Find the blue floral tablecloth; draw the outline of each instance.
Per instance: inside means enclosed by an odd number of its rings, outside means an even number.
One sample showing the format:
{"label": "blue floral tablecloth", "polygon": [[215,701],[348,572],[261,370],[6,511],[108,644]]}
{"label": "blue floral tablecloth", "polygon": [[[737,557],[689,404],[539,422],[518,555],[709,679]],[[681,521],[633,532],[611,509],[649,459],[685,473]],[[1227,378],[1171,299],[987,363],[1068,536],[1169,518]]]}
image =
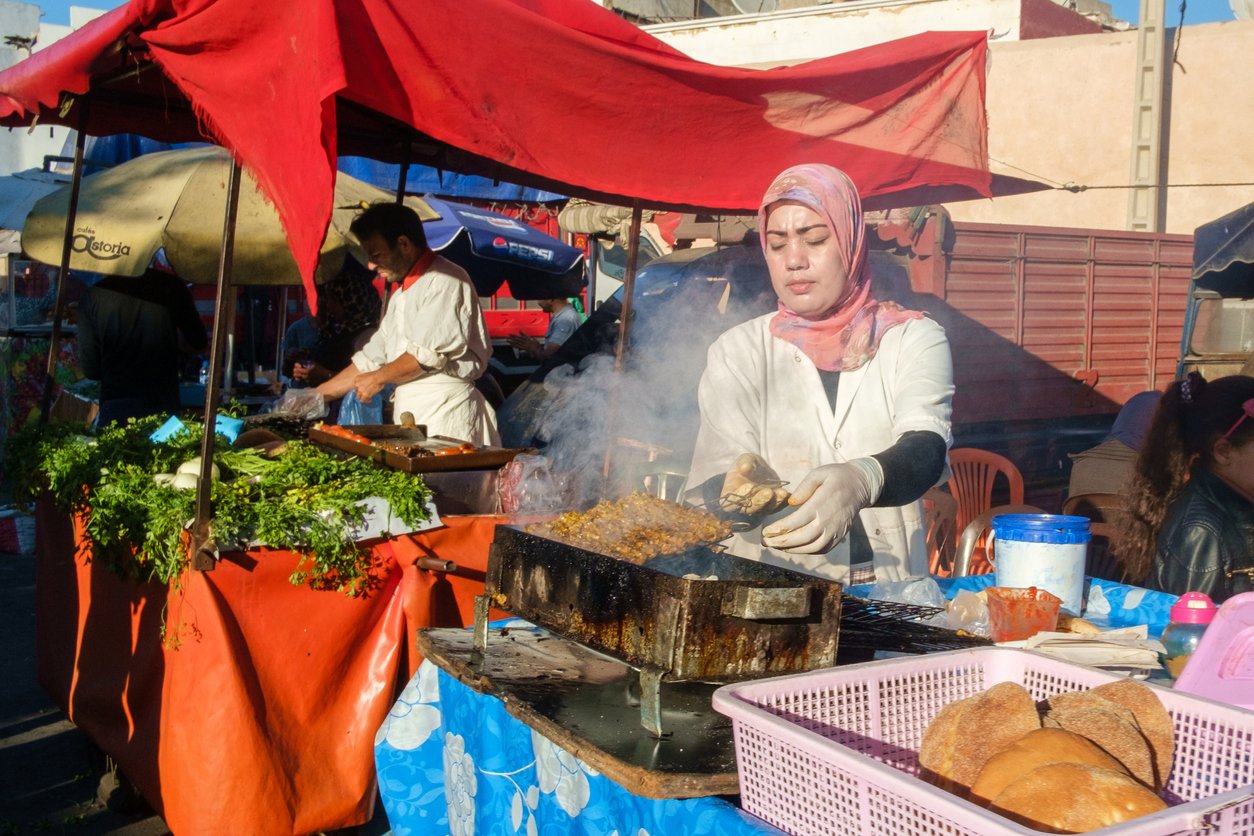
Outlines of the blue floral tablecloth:
{"label": "blue floral tablecloth", "polygon": [[[606,836],[660,836],[714,834],[721,836],[775,835],[780,832],[720,798],[657,800],[634,795],[508,714],[501,700],[477,693],[425,661],[401,694],[376,735],[375,760],[382,800],[394,836],[488,836],[492,834],[602,834]],[[516,621],[507,623],[513,630],[531,625]]]}
{"label": "blue floral tablecloth", "polygon": [[[394,705],[375,738],[375,761],[382,800],[395,836],[522,834],[601,834],[605,836],[672,836],[775,834],[780,832],[722,799],[654,800],[634,795],[509,715],[500,699],[477,693],[425,661]],[[1167,613],[1176,596],[1092,578],[1088,601],[1100,605],[1101,613],[1088,613],[1111,627],[1147,624],[1151,635],[1156,637],[1166,623]],[[978,590],[995,583],[991,575],[939,580],[943,593],[949,598],[962,589]],[[511,621],[492,625],[538,629],[526,622]],[[850,593],[866,595],[869,587],[849,587]]]}

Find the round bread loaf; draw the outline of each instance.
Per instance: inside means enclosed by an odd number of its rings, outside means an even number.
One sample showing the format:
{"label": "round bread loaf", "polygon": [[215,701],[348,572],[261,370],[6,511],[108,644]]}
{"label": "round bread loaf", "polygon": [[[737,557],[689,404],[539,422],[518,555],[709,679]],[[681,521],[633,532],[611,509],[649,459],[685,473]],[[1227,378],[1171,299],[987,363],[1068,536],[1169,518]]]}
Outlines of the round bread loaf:
{"label": "round bread loaf", "polygon": [[958,795],[965,795],[988,759],[1025,734],[1042,726],[1035,702],[1020,684],[1007,682],[997,684],[979,694],[947,704],[925,730],[920,746],[919,759],[924,778]]}
{"label": "round bread loaf", "polygon": [[1153,787],[1156,791],[1161,791],[1169,778],[1173,762],[1175,740],[1173,721],[1159,698],[1150,687],[1130,679],[1122,679],[1092,689],[1091,693],[1118,704],[1131,711],[1141,732],[1152,750],[1155,772]]}
{"label": "round bread loaf", "polygon": [[989,759],[971,786],[970,798],[977,803],[987,804],[1007,787],[1024,775],[1046,764],[1060,762],[1085,764],[1126,773],[1122,764],[1088,739],[1060,728],[1041,728],[1029,732]]}
{"label": "round bread loaf", "polygon": [[1059,693],[1049,698],[1042,705],[1042,714],[1046,717],[1055,714],[1070,712],[1076,710],[1096,708],[1113,712],[1129,723],[1136,724],[1135,713],[1121,704],[1115,703],[1090,690]]}
{"label": "round bread loaf", "polygon": [[[1137,726],[1133,715],[1120,706],[1106,702],[1105,707],[1099,706],[1087,707],[1077,701],[1074,706],[1051,699],[1051,708],[1044,718],[1045,726],[1056,726],[1089,739],[1119,761],[1133,777],[1148,787],[1155,787],[1154,757],[1148,742]],[[1099,697],[1093,697],[1100,702],[1105,702]]]}
{"label": "round bread loaf", "polygon": [[1030,827],[1052,833],[1083,833],[1123,822],[1165,809],[1167,805],[1153,792],[1122,772],[1084,764],[1068,763],[1051,763],[1029,772],[1008,786],[991,801],[990,809]]}

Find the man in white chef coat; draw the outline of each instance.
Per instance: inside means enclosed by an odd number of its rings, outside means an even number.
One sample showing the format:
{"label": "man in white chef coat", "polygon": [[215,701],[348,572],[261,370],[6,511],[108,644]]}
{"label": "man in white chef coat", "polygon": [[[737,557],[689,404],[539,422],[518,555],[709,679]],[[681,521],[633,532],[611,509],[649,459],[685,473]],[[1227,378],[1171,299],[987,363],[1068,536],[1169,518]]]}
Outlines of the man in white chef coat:
{"label": "man in white chef coat", "polygon": [[491,353],[490,340],[477,293],[465,270],[429,249],[420,218],[412,209],[396,202],[370,206],[353,221],[351,229],[367,255],[368,265],[386,280],[391,291],[380,326],[363,348],[354,354],[349,365],[317,389],[327,398],[340,398],[352,389],[363,403],[368,401],[389,384],[395,385],[392,414],[397,423],[406,411],[432,435],[444,436],[483,445],[499,445],[495,413],[473,383],[486,371]]}

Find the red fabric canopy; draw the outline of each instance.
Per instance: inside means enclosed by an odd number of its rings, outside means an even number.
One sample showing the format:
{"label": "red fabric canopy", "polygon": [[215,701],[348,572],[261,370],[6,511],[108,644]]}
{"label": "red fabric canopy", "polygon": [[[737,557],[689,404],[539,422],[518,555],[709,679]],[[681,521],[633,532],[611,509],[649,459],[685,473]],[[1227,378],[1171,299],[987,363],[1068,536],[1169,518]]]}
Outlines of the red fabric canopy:
{"label": "red fabric canopy", "polygon": [[579,0],[212,0],[133,0],[0,75],[0,123],[58,122],[98,134],[134,132],[165,140],[208,138],[234,151],[277,205],[307,285],[330,217],[337,156],[340,152],[428,164],[598,199],[660,207],[753,211],[771,178],[790,163],[824,161],[848,171],[871,208],[990,196],[984,105],[986,42],[985,33],[929,33],[787,68],[748,71],[693,61],[597,5]]}

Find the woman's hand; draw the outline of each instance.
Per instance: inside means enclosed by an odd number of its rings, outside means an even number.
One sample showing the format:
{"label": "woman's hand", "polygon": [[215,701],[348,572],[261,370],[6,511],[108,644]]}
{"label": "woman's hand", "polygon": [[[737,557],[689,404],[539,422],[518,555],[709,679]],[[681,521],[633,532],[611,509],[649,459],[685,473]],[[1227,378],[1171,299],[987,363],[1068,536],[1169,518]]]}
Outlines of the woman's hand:
{"label": "woman's hand", "polygon": [[856,513],[874,502],[883,487],[883,475],[875,459],[863,458],[852,462],[820,466],[811,471],[797,487],[787,503],[799,507],[792,514],[764,528],[762,532],[762,544],[770,548],[804,554],[816,554],[828,552],[845,537]]}
{"label": "woman's hand", "polygon": [[778,475],[762,457],[752,453],[744,453],[738,457],[725,477],[719,497],[719,508],[725,512],[752,516],[758,516],[773,513],[786,506],[789,495]]}

